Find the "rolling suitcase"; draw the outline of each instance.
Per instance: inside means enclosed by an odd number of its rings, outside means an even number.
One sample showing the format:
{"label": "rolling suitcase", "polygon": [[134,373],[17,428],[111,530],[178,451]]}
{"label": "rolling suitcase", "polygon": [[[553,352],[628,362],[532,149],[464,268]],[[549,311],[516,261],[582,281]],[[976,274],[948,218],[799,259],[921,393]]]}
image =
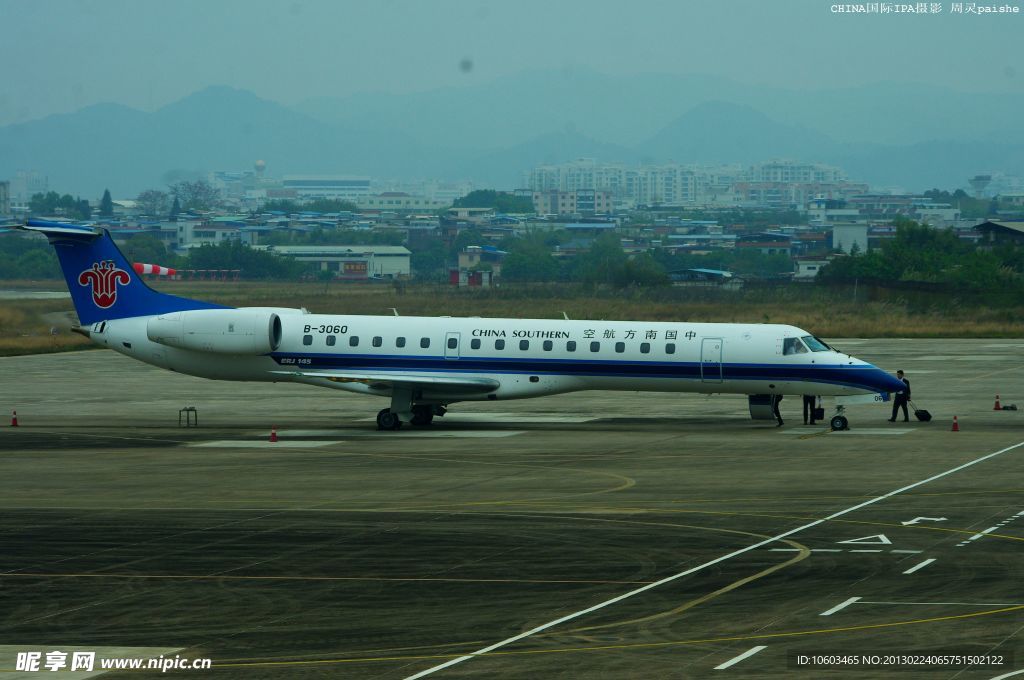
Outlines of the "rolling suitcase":
{"label": "rolling suitcase", "polygon": [[915,404],[911,400],[909,403],[914,413],[915,417],[920,421],[925,422],[929,422],[932,418],[932,417],[929,411],[922,409],[917,409]]}

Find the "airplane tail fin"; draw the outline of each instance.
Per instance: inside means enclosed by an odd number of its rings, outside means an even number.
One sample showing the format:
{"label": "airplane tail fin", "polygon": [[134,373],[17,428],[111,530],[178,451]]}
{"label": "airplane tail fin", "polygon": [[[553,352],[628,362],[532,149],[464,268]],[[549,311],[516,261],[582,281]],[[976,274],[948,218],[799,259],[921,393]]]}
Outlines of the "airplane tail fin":
{"label": "airplane tail fin", "polygon": [[89,325],[97,322],[129,317],[161,314],[188,310],[226,308],[221,305],[188,299],[158,292],[150,288],[137,273],[121,252],[105,229],[41,220],[30,220],[20,229],[45,234],[56,252],[81,324]]}

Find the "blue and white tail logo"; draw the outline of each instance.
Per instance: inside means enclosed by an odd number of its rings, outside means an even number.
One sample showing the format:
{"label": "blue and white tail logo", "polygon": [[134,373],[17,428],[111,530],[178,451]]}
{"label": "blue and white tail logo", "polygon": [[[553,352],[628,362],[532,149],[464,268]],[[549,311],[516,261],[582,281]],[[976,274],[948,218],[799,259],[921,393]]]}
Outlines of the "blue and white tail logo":
{"label": "blue and white tail logo", "polygon": [[131,280],[130,274],[126,271],[117,267],[111,259],[104,262],[94,263],[91,268],[81,272],[77,278],[80,285],[91,286],[92,300],[95,305],[103,309],[108,309],[116,303],[118,285],[127,285]]}
{"label": "blue and white tail logo", "polygon": [[88,325],[98,322],[124,318],[157,315],[180,311],[204,309],[224,309],[222,305],[183,298],[156,291],[148,287],[141,277],[135,274],[131,265],[118,248],[106,230],[85,226],[32,219],[28,221],[21,229],[46,235],[56,252],[81,324]]}

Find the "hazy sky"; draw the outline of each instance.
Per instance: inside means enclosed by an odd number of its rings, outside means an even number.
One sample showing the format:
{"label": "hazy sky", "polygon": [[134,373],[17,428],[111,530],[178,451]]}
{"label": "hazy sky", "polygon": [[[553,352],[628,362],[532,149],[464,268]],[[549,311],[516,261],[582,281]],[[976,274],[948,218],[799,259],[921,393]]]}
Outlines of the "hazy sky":
{"label": "hazy sky", "polygon": [[[374,91],[403,92],[479,83],[534,69],[587,68],[612,75],[648,72],[719,75],[744,83],[812,89],[890,81],[928,83],[979,92],[1024,92],[1024,63],[1018,42],[1024,33],[1024,0],[1019,0],[1022,14],[983,16],[951,13],[953,2],[941,2],[941,14],[833,14],[831,0],[669,0],[662,2],[639,0],[508,0],[504,2],[443,0],[0,0],[0,124],[22,121],[110,100],[150,111],[208,85],[222,84],[251,90],[263,97],[291,105],[309,97]],[[459,65],[468,58],[473,66],[467,71]]]}

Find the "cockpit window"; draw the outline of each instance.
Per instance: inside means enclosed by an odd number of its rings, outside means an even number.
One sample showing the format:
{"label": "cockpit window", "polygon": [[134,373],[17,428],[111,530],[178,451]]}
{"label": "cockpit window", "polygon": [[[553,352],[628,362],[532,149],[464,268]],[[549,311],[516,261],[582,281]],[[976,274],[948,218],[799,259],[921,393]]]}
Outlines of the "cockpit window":
{"label": "cockpit window", "polygon": [[807,347],[801,342],[799,338],[786,338],[783,342],[783,355],[789,355],[807,353],[808,351]]}
{"label": "cockpit window", "polygon": [[828,345],[816,337],[810,336],[804,336],[802,339],[805,344],[809,347],[812,352],[830,351],[832,349]]}

